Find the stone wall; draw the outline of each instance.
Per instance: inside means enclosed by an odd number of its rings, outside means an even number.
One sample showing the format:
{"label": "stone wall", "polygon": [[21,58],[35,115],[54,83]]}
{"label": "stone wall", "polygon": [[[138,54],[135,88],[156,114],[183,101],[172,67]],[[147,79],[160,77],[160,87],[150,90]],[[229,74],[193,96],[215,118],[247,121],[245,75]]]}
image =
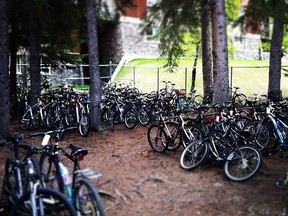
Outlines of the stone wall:
{"label": "stone wall", "polygon": [[132,55],[155,56],[159,57],[160,53],[158,49],[159,42],[146,39],[146,35],[142,35],[141,32],[142,28],[141,26],[141,22],[139,19],[127,18],[122,18],[120,21],[122,37],[123,39],[123,49],[124,53]]}
{"label": "stone wall", "polygon": [[103,28],[99,29],[99,56],[100,64],[108,64],[111,60],[112,64],[118,64],[124,55],[137,56],[146,56],[144,57],[152,56],[157,57],[160,55],[158,49],[158,42],[152,41],[148,41],[145,36],[141,34],[141,22],[139,19],[131,18],[121,18],[119,22],[115,24],[106,24]]}

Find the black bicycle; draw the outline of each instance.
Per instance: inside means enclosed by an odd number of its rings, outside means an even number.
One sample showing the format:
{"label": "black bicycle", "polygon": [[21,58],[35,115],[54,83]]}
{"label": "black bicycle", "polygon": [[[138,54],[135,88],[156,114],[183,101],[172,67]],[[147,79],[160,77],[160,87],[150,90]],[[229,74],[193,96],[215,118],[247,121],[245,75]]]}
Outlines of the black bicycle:
{"label": "black bicycle", "polygon": [[[41,180],[40,169],[36,159],[32,156],[34,154],[46,151],[46,147],[38,148],[28,144],[24,144],[20,143],[22,136],[18,135],[6,137],[7,143],[1,144],[2,148],[6,144],[15,154],[15,158],[7,158],[5,165],[5,172],[2,193],[7,202],[5,203],[4,210],[5,215],[31,215],[36,216],[41,215],[76,215],[76,210],[65,196],[61,193],[53,189],[43,188],[43,183]],[[26,150],[22,159],[19,155],[19,148]]]}
{"label": "black bicycle", "polygon": [[[44,183],[46,187],[58,190],[67,195],[68,199],[72,202],[77,212],[81,215],[91,215],[104,216],[104,208],[101,199],[97,190],[89,178],[97,178],[101,175],[94,171],[87,169],[80,169],[80,163],[88,153],[87,149],[79,147],[73,144],[69,145],[70,152],[65,151],[60,145],[59,140],[59,134],[63,134],[63,130],[54,130],[52,131],[42,132],[30,134],[31,137],[35,136],[44,135],[42,145],[49,146],[49,151],[43,152],[40,157],[40,168],[44,179]],[[68,159],[73,163],[73,167],[72,178],[69,176],[67,167],[65,167],[61,161],[60,154],[64,155]],[[50,139],[51,135],[55,138],[55,142],[50,143]]]}

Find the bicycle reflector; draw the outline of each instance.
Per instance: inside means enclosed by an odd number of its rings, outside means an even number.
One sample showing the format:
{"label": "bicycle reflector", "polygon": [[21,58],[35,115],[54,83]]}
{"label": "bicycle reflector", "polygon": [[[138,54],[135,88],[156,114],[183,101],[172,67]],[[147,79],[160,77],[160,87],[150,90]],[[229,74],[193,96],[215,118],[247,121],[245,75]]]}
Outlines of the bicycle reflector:
{"label": "bicycle reflector", "polygon": [[84,155],[83,154],[79,154],[78,156],[77,154],[77,160],[80,161],[84,160]]}

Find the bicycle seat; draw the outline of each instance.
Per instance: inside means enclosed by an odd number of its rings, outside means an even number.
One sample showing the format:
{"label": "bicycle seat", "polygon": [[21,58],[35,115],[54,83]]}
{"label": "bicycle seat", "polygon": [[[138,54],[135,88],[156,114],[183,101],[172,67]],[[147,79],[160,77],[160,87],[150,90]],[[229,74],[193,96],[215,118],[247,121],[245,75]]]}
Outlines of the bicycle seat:
{"label": "bicycle seat", "polygon": [[72,157],[82,154],[82,155],[86,155],[88,154],[88,150],[84,148],[79,147],[73,144],[69,144],[71,145],[69,146],[71,150],[71,155]]}

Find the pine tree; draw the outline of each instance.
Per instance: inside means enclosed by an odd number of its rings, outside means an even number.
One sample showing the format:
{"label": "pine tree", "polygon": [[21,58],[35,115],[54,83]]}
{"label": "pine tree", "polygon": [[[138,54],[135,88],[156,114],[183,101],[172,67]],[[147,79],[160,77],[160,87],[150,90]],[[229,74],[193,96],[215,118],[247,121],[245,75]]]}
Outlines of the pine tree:
{"label": "pine tree", "polygon": [[10,132],[10,101],[9,92],[10,94],[9,87],[9,70],[8,66],[9,62],[8,37],[8,15],[7,0],[1,0],[0,3],[0,58],[0,92],[1,90],[0,99],[1,103],[2,103],[0,107],[0,125],[1,123],[0,132],[0,136],[7,136]]}

